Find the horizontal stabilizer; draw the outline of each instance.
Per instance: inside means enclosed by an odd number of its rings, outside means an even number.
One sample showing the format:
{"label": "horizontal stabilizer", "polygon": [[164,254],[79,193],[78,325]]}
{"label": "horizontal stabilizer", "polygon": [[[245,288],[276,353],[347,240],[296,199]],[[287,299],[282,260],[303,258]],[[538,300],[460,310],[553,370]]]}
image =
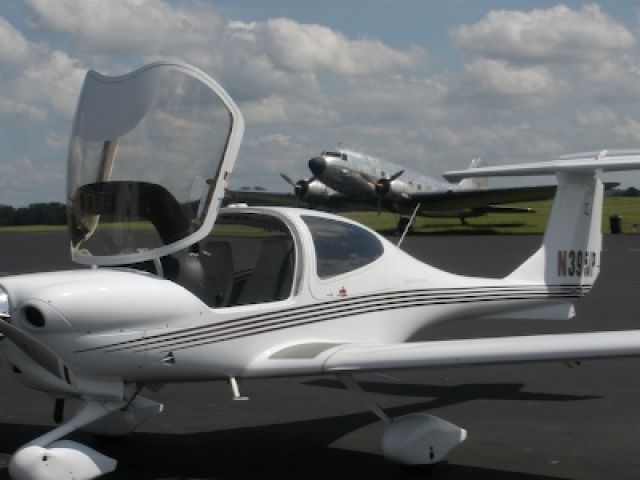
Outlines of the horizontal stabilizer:
{"label": "horizontal stabilizer", "polygon": [[376,345],[347,345],[340,347],[325,361],[324,372],[357,371],[379,371],[389,369],[401,369],[499,364],[521,362],[566,361],[601,358],[640,356],[640,330],[618,331],[488,338],[437,341]]}
{"label": "horizontal stabilizer", "polygon": [[514,165],[494,166],[447,172],[443,174],[444,178],[451,182],[458,181],[464,178],[474,177],[505,176],[553,175],[561,172],[572,173],[586,173],[598,170],[604,172],[633,170],[640,169],[640,150],[611,151],[603,150],[604,151],[569,155],[551,161],[527,163]]}

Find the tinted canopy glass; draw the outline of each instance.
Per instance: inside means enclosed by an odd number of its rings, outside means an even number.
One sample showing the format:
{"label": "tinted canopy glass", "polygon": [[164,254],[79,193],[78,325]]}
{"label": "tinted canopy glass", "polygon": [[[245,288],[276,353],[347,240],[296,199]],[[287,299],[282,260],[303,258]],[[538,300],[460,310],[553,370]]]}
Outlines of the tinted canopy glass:
{"label": "tinted canopy glass", "polygon": [[300,216],[307,225],[312,236],[315,249],[317,274],[321,279],[325,279],[355,270],[374,261],[383,254],[383,246],[376,236],[367,230],[356,225],[336,220],[313,216],[304,215]]}
{"label": "tinted canopy glass", "polygon": [[123,263],[136,262],[156,256],[156,250],[163,254],[169,253],[170,245],[184,246],[185,239],[194,237],[212,212],[209,206],[223,194],[222,176],[231,168],[234,158],[225,158],[234,125],[242,120],[235,106],[214,82],[196,69],[184,65],[160,63],[148,66],[121,77],[106,77],[92,71],[87,74],[77,109],[70,145],[68,176],[68,208],[73,259],[90,263]]}

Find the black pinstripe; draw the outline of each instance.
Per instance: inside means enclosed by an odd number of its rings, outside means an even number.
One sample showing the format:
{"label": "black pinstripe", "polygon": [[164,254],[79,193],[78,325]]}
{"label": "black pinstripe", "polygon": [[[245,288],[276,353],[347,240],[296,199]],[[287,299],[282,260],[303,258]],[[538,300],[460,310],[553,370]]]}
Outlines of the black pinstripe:
{"label": "black pinstripe", "polygon": [[82,353],[101,350],[107,353],[129,350],[135,352],[159,349],[179,350],[290,328],[352,316],[370,313],[431,305],[438,305],[546,298],[569,299],[581,297],[590,291],[592,285],[535,285],[533,286],[502,286],[417,290],[408,290],[376,293],[345,298],[247,316],[201,326],[187,328],[133,340],[122,341],[107,345],[80,350],[73,353]]}

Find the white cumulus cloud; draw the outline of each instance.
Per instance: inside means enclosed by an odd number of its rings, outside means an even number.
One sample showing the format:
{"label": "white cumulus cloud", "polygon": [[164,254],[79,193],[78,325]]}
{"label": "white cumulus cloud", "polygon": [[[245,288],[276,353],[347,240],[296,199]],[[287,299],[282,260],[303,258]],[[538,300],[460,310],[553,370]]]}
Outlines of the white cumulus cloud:
{"label": "white cumulus cloud", "polygon": [[20,31],[19,31],[4,18],[0,16],[0,67],[9,65],[22,64],[29,62],[39,51],[40,47],[26,39]]}
{"label": "white cumulus cloud", "polygon": [[150,54],[161,52],[177,52],[189,46],[197,46],[205,44],[213,48],[211,40],[217,36],[220,25],[220,18],[215,11],[204,4],[194,2],[178,7],[161,0],[84,0],[80,2],[73,0],[23,0],[33,17],[33,21],[41,27],[70,35],[79,49],[103,53]]}
{"label": "white cumulus cloud", "polygon": [[469,78],[475,90],[479,92],[510,96],[526,96],[541,95],[549,92],[554,82],[551,74],[546,67],[532,67],[518,68],[500,60],[480,58],[465,67]]}
{"label": "white cumulus cloud", "polygon": [[614,52],[627,50],[635,44],[636,40],[634,36],[623,24],[607,15],[598,5],[587,5],[578,10],[573,10],[562,4],[548,9],[538,9],[527,12],[502,10],[492,11],[482,20],[470,25],[462,25],[452,30],[453,37],[459,46],[469,52],[488,57],[520,62],[557,62],[561,61],[582,62],[605,57]]}
{"label": "white cumulus cloud", "polygon": [[411,68],[421,65],[425,58],[425,53],[422,49],[415,47],[405,51],[396,50],[375,39],[364,38],[352,39],[325,26],[314,24],[303,24],[287,18],[278,18],[260,22],[245,23],[233,22],[229,24],[232,37],[262,51],[279,70],[301,73],[332,73],[342,75],[367,75],[388,72],[398,68]]}
{"label": "white cumulus cloud", "polygon": [[23,70],[14,82],[12,89],[15,96],[26,103],[36,104],[43,102],[51,107],[59,114],[70,120],[73,116],[76,103],[86,70],[78,61],[70,57],[67,53],[55,50],[41,61],[33,64]]}
{"label": "white cumulus cloud", "polygon": [[0,98],[0,116],[6,115],[13,116],[15,115],[20,116],[25,116],[30,119],[35,120],[42,120],[46,118],[46,113],[43,109],[36,106],[20,103],[8,98]]}

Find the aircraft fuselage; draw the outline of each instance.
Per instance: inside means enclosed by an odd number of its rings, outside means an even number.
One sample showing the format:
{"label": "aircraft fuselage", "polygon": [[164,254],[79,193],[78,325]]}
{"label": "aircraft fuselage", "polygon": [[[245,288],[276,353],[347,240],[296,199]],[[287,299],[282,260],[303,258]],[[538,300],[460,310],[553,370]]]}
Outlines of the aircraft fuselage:
{"label": "aircraft fuselage", "polygon": [[375,183],[381,179],[387,179],[399,172],[403,172],[400,178],[394,179],[392,193],[407,194],[419,192],[454,190],[455,186],[442,182],[375,157],[348,150],[340,150],[333,152],[324,151],[320,156],[312,158],[309,162],[309,167],[314,176],[333,189],[342,193],[357,198],[366,199],[377,198]]}

